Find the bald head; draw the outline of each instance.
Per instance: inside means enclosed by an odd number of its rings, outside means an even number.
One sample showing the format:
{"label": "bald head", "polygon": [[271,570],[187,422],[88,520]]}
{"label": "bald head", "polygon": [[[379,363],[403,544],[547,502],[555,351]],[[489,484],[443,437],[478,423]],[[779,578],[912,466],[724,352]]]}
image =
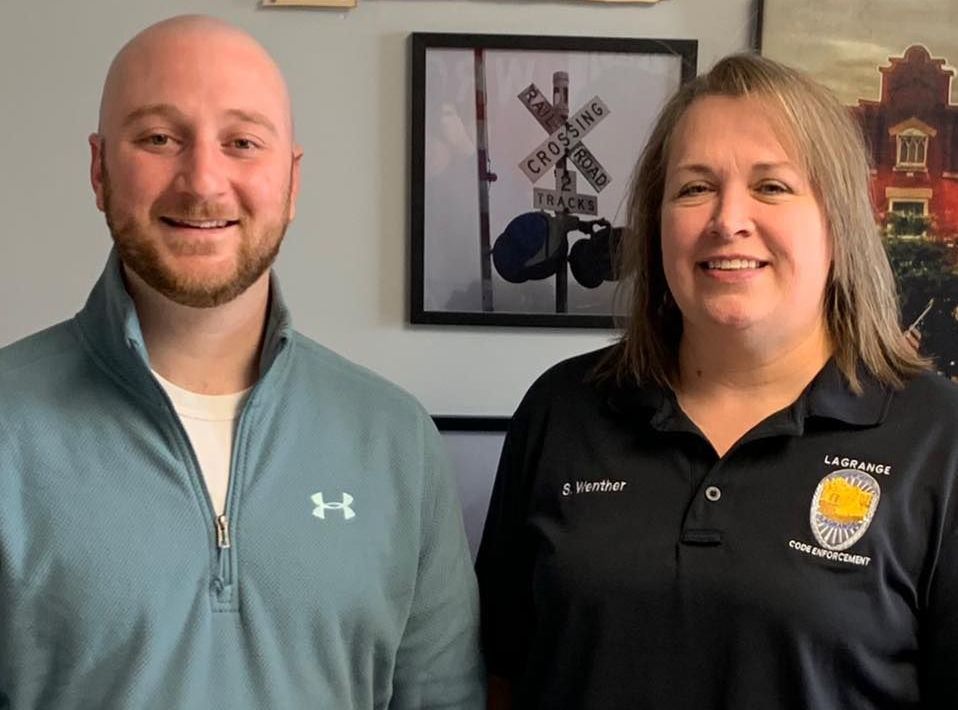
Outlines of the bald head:
{"label": "bald head", "polygon": [[211,68],[227,70],[232,66],[237,83],[256,86],[264,101],[276,111],[277,127],[292,142],[293,127],[289,93],[284,79],[277,65],[265,49],[248,33],[222,20],[204,15],[181,15],[161,21],[144,29],[123,46],[110,65],[104,84],[100,103],[98,131],[105,139],[126,117],[123,111],[136,110],[131,104],[151,104],[150,92],[163,84],[166,89],[171,81],[163,74],[175,73],[180,81],[201,81]]}
{"label": "bald head", "polygon": [[217,19],[200,16],[180,16],[152,25],[127,43],[112,62],[103,89],[98,132],[90,136],[91,155],[90,176],[98,207],[103,211],[124,267],[156,292],[181,305],[209,307],[228,302],[258,283],[256,291],[265,300],[268,286],[267,270],[277,253],[288,223],[294,218],[302,151],[293,142],[289,94],[278,67],[261,45],[243,31]]}

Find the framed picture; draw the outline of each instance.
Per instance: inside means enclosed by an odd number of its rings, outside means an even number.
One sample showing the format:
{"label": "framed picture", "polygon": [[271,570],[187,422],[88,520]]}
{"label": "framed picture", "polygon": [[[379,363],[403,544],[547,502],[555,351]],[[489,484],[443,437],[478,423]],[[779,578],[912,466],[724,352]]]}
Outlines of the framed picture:
{"label": "framed picture", "polygon": [[510,417],[433,416],[434,421],[441,433],[450,462],[456,472],[467,538],[473,559],[477,553],[497,469],[499,457],[509,423]]}
{"label": "framed picture", "polygon": [[412,35],[411,274],[411,317],[412,323],[525,326],[612,327],[616,312],[613,258],[624,220],[630,175],[662,103],[696,71],[697,42],[689,40],[672,40],[416,33]]}
{"label": "framed picture", "polygon": [[902,293],[903,325],[920,339],[921,352],[934,357],[939,371],[958,381],[958,102],[955,65],[958,61],[958,35],[953,30],[958,19],[958,6],[951,0],[922,0],[920,13],[903,15],[906,6],[895,0],[846,0],[840,3],[785,0],[763,0],[760,17],[761,50],[766,56],[803,69],[833,90],[862,126],[872,163],[872,194],[890,259],[898,277]]}

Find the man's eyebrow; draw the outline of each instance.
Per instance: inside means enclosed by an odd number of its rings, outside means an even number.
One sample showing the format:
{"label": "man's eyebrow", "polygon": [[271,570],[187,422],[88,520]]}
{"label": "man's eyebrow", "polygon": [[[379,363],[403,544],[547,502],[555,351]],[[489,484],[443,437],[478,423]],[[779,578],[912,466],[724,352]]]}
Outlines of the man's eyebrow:
{"label": "man's eyebrow", "polygon": [[278,131],[275,125],[265,114],[255,111],[240,109],[230,109],[225,113],[229,116],[244,122],[253,123],[264,127],[274,135],[278,135]]}
{"label": "man's eyebrow", "polygon": [[180,122],[185,121],[185,116],[181,111],[171,104],[158,103],[143,106],[133,110],[124,118],[123,123],[124,127],[131,125],[137,121],[147,117],[156,116],[166,118]]}
{"label": "man's eyebrow", "polygon": [[[124,128],[144,118],[155,116],[183,123],[187,122],[187,116],[172,104],[158,103],[143,106],[133,110],[125,118],[123,122]],[[275,135],[278,135],[278,131],[274,123],[264,114],[253,110],[237,109],[229,109],[224,113],[229,117],[244,122],[260,125]]]}

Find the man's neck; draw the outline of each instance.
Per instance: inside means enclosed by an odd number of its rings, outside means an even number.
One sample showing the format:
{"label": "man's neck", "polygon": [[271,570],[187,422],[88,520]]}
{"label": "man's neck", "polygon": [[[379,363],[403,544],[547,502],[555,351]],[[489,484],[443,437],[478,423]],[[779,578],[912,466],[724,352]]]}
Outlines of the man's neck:
{"label": "man's neck", "polygon": [[128,269],[124,269],[127,285],[135,305],[152,368],[167,380],[186,390],[202,394],[227,394],[241,391],[252,386],[258,377],[259,358],[267,315],[269,296],[269,272],[265,273],[241,295],[229,302],[212,308],[195,308],[175,303],[156,291]]}

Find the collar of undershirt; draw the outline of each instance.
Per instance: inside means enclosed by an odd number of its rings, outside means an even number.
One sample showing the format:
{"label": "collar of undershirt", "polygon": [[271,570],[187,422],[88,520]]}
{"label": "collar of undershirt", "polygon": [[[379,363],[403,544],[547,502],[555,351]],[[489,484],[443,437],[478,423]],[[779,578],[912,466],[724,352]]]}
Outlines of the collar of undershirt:
{"label": "collar of undershirt", "polygon": [[247,388],[239,392],[219,395],[210,395],[193,392],[185,389],[171,382],[152,370],[153,375],[167,393],[178,415],[182,417],[207,421],[231,421],[236,419],[248,394],[252,388]]}

